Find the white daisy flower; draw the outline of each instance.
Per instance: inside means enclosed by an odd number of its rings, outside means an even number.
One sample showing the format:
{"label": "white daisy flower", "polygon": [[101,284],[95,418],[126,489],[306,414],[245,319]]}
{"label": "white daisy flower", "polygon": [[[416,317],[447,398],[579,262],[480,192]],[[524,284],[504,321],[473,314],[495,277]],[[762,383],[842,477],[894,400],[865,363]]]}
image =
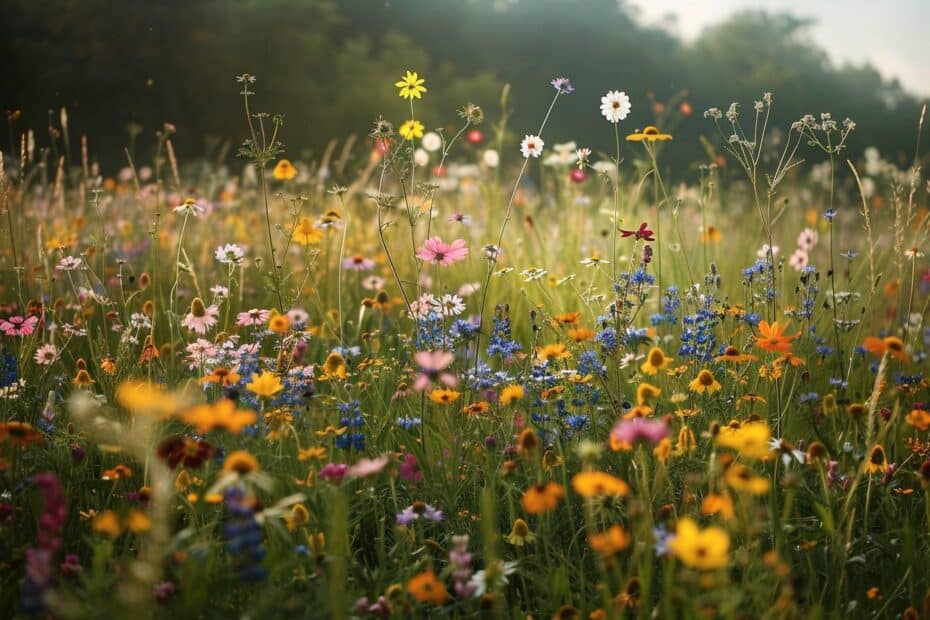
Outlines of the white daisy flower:
{"label": "white daisy flower", "polygon": [[602,115],[611,123],[617,123],[622,120],[626,119],[631,110],[631,101],[625,92],[619,91],[610,91],[601,98],[601,105],[600,107]]}
{"label": "white daisy flower", "polygon": [[532,157],[539,158],[542,153],[544,145],[544,141],[538,136],[527,134],[522,141],[520,146],[522,155],[526,158]]}

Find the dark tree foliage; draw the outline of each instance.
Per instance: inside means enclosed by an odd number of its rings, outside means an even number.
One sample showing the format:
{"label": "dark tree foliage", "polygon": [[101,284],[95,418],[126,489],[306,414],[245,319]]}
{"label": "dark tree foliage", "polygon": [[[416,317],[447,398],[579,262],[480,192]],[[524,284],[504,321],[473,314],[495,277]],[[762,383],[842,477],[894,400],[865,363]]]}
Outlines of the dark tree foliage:
{"label": "dark tree foliage", "polygon": [[838,120],[848,115],[860,124],[851,148],[874,144],[886,151],[910,151],[920,102],[871,67],[834,67],[807,33],[807,22],[788,16],[745,11],[706,31],[693,45],[686,45],[662,30],[640,26],[631,10],[616,0],[388,0],[121,0],[5,0],[0,21],[0,108],[24,111],[17,128],[33,127],[42,141],[51,111],[67,105],[73,134],[88,134],[92,151],[112,165],[127,140],[127,124],[137,123],[149,137],[165,120],[177,126],[176,146],[183,159],[207,154],[210,136],[241,140],[246,123],[233,76],[246,72],[258,75],[256,109],[287,115],[284,138],[291,156],[320,152],[329,139],[366,133],[372,119],[381,114],[398,124],[407,117],[406,104],[397,97],[392,84],[405,67],[427,76],[430,97],[419,113],[428,127],[455,121],[455,110],[469,100],[483,106],[493,121],[502,84],[512,83],[515,113],[510,125],[514,133],[535,132],[551,96],[550,78],[564,74],[572,78],[578,90],[561,104],[547,131],[547,144],[570,139],[596,148],[611,149],[612,133],[597,111],[599,97],[610,88],[628,91],[635,109],[626,124],[630,130],[654,121],[648,97],[661,101],[685,92],[695,114],[677,125],[675,157],[687,162],[703,154],[697,137],[710,131],[700,112],[710,106],[726,107],[734,99],[748,106],[766,90],[775,92],[777,123],[785,125],[805,113],[832,112]]}

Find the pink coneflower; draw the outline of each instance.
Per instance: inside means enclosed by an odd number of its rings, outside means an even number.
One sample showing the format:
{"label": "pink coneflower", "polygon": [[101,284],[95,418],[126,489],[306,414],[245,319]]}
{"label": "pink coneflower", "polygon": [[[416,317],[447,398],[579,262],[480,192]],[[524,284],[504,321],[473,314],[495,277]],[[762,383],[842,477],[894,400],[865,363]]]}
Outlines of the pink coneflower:
{"label": "pink coneflower", "polygon": [[456,213],[448,218],[448,222],[453,223],[458,223],[467,226],[471,224],[471,216],[461,213]]}
{"label": "pink coneflower", "polygon": [[343,268],[356,271],[371,271],[375,266],[375,261],[360,255],[355,255],[350,257],[345,258],[342,263]]}
{"label": "pink coneflower", "polygon": [[83,262],[81,258],[77,257],[70,256],[66,256],[60,260],[56,267],[57,270],[67,271],[71,271],[76,269],[80,267]]}
{"label": "pink coneflower", "polygon": [[34,315],[27,317],[16,315],[0,321],[0,331],[9,336],[27,336],[32,334],[38,322],[38,317]]}
{"label": "pink coneflower", "polygon": [[406,454],[402,463],[399,468],[398,472],[401,478],[408,482],[415,483],[419,482],[424,478],[418,461],[415,455],[409,453]]}
{"label": "pink coneflower", "polygon": [[45,366],[54,363],[58,358],[58,351],[56,346],[49,343],[38,348],[34,355],[34,359],[37,364]]}
{"label": "pink coneflower", "polygon": [[219,314],[219,308],[215,305],[205,306],[203,300],[198,297],[191,302],[190,311],[182,322],[183,326],[199,335],[203,335],[217,323]]}
{"label": "pink coneflower", "polygon": [[658,443],[669,435],[669,429],[666,423],[660,420],[641,418],[620,420],[614,427],[611,432],[611,437],[617,441],[632,445],[638,440],[644,440],[654,445]]}
{"label": "pink coneflower", "polygon": [[456,387],[458,383],[457,376],[443,371],[454,362],[454,356],[451,352],[443,351],[420,351],[414,354],[414,361],[421,367],[421,372],[414,381],[414,390],[423,391],[431,387],[433,381],[438,380],[448,387]]}
{"label": "pink coneflower", "polygon": [[266,324],[271,314],[270,310],[258,309],[252,309],[248,311],[237,313],[237,325],[242,327],[257,326],[262,326]]}
{"label": "pink coneflower", "polygon": [[425,242],[416,252],[416,256],[421,259],[431,263],[446,266],[465,259],[468,254],[468,249],[466,243],[463,239],[456,239],[451,244],[447,244],[438,237],[432,237]]}

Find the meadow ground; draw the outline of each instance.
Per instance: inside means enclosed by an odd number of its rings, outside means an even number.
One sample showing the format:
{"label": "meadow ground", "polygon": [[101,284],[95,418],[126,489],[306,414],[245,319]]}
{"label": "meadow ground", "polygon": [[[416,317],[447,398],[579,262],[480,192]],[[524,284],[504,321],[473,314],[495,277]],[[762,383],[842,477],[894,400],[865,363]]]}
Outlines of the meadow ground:
{"label": "meadow ground", "polygon": [[[236,78],[244,107],[240,163],[176,160],[168,124],[155,135],[153,154],[129,148],[123,170],[99,170],[62,110],[46,147],[9,117],[14,154],[4,153],[0,179],[3,237],[0,337],[0,608],[4,617],[321,617],[705,618],[929,617],[930,416],[925,375],[930,271],[926,255],[929,216],[920,142],[924,119],[915,119],[914,158],[887,162],[874,148],[851,159],[845,148],[856,123],[820,113],[775,127],[773,95],[705,113],[707,158],[681,171],[664,164],[678,120],[698,113],[685,100],[644,104],[614,90],[591,103],[616,149],[592,153],[583,143],[549,144],[545,127],[562,98],[578,96],[569,80],[557,77],[539,105],[540,127],[513,133],[506,89],[493,126],[469,103],[437,134],[415,119],[431,98],[425,78],[407,70],[398,76],[397,93],[411,103],[409,120],[375,122],[369,137],[331,145],[317,161],[290,161],[283,147],[284,119],[254,110],[255,77]],[[656,126],[627,127],[630,106],[652,105]]]}

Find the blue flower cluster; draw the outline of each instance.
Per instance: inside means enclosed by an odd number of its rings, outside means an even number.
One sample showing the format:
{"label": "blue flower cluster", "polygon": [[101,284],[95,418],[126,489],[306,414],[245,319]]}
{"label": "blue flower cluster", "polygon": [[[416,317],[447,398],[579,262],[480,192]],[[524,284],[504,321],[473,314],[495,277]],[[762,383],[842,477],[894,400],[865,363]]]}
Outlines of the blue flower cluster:
{"label": "blue flower cluster", "polygon": [[252,504],[248,501],[242,488],[234,486],[226,490],[224,497],[229,516],[223,527],[224,536],[227,540],[225,547],[227,553],[234,557],[238,575],[242,581],[250,582],[261,581],[267,576],[267,571],[261,563],[267,553],[263,545],[264,533],[255,516],[255,510]]}
{"label": "blue flower cluster", "polygon": [[335,442],[336,447],[343,450],[354,449],[361,452],[365,447],[365,435],[359,430],[364,424],[364,420],[361,409],[361,404],[359,400],[353,400],[343,403],[339,403],[338,408],[343,415],[340,420],[340,425],[350,429],[344,434],[336,437]]}

